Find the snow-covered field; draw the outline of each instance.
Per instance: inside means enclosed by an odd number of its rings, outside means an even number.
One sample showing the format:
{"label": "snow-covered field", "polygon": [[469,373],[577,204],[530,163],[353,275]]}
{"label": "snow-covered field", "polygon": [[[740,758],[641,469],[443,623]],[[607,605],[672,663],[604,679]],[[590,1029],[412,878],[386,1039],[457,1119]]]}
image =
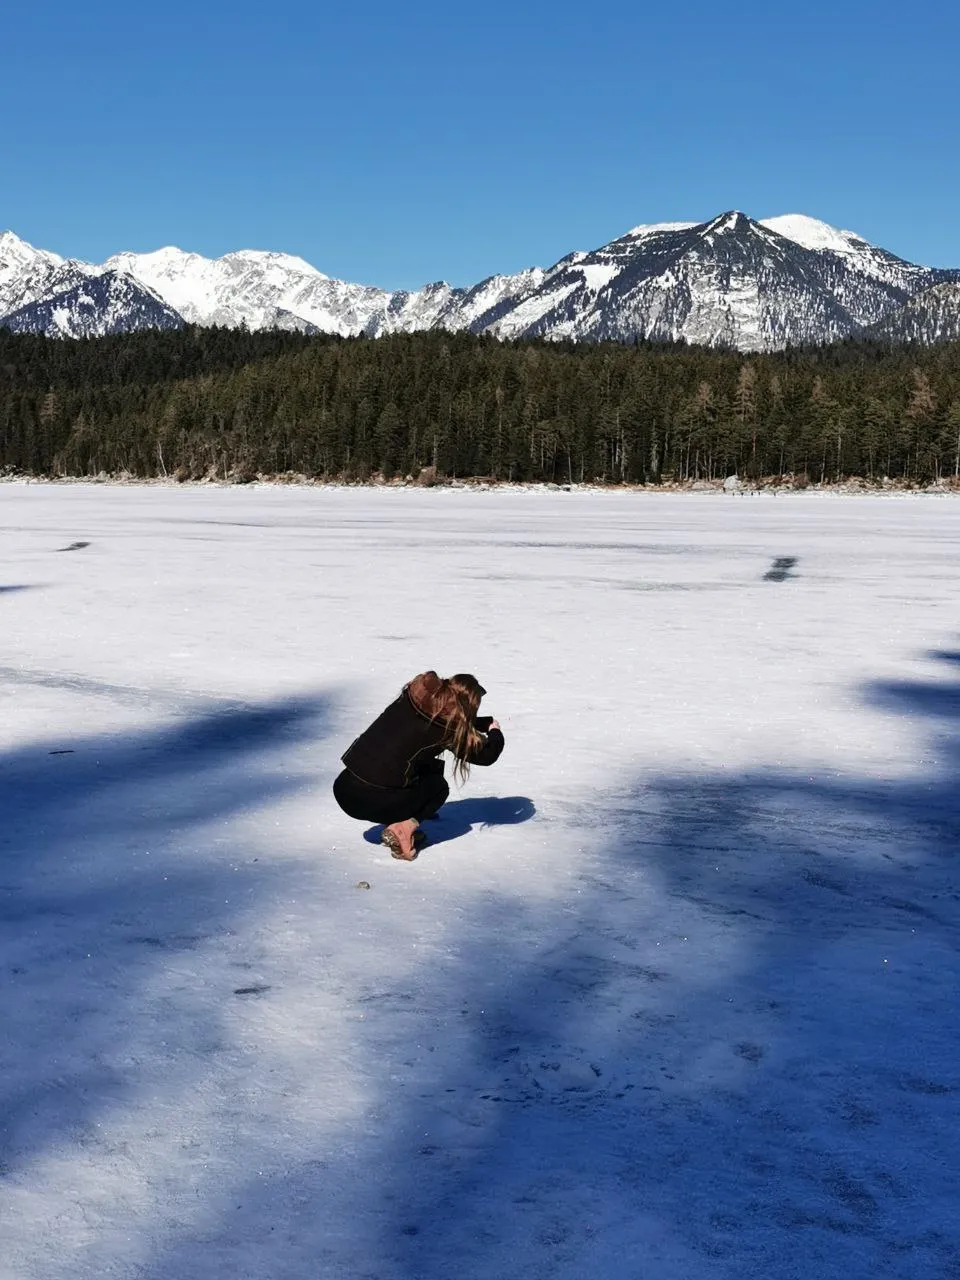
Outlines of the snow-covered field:
{"label": "snow-covered field", "polygon": [[[105,487],[0,485],[0,1275],[5,1280],[445,1280],[952,1277],[960,1276],[960,792],[960,502],[949,499]],[[329,791],[341,751],[413,673],[475,670],[508,737],[503,759],[454,796],[420,860],[400,865],[337,810]]]}

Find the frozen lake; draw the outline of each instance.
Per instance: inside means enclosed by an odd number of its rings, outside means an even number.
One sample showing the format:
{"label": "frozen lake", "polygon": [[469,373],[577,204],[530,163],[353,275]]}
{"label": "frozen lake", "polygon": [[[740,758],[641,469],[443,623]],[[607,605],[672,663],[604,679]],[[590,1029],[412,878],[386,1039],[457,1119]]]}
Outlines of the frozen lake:
{"label": "frozen lake", "polygon": [[[116,487],[0,484],[0,1277],[4,1280],[449,1280],[622,1280],[960,1277],[960,811],[960,501],[948,498]],[[456,792],[418,862],[400,865],[337,810],[329,790],[342,750],[415,672],[475,671],[507,736],[502,760]]]}

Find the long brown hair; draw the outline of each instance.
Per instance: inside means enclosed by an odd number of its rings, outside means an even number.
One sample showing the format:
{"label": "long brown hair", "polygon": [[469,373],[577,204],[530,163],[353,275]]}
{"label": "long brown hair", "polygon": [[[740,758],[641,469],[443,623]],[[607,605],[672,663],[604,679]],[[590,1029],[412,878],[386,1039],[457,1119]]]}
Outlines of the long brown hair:
{"label": "long brown hair", "polygon": [[445,730],[445,746],[451,750],[455,758],[454,774],[461,783],[465,782],[469,773],[469,759],[474,750],[483,743],[475,724],[475,719],[485,690],[473,674],[461,673],[446,679],[440,679],[434,671],[428,671],[415,678],[408,687],[414,701],[431,719],[443,721]]}
{"label": "long brown hair", "polygon": [[452,697],[453,713],[447,716],[448,728],[448,743],[455,757],[454,774],[462,784],[469,776],[469,758],[472,752],[483,743],[475,724],[475,720],[484,691],[478,680],[471,674],[461,673],[451,677],[446,683],[448,692]]}

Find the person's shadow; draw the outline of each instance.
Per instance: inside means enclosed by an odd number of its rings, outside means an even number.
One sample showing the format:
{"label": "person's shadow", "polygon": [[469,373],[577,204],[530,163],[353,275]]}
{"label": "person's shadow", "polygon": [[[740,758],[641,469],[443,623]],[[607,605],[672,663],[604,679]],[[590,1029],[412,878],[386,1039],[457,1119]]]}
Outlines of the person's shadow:
{"label": "person's shadow", "polygon": [[[475,827],[486,827],[504,825],[514,825],[527,821],[536,814],[535,804],[528,798],[520,796],[504,797],[482,797],[456,800],[446,803],[435,818],[426,820],[423,829],[428,839],[428,848],[468,835]],[[375,825],[364,832],[364,838],[368,843],[379,844],[383,825]]]}

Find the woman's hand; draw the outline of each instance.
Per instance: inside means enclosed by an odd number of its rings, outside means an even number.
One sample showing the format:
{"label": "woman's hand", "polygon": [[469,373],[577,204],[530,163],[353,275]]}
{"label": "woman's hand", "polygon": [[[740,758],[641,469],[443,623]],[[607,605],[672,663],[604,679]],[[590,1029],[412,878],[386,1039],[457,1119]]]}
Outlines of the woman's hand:
{"label": "woman's hand", "polygon": [[499,723],[496,719],[492,719],[488,728],[488,732],[492,730],[496,730],[500,731],[501,727]]}

